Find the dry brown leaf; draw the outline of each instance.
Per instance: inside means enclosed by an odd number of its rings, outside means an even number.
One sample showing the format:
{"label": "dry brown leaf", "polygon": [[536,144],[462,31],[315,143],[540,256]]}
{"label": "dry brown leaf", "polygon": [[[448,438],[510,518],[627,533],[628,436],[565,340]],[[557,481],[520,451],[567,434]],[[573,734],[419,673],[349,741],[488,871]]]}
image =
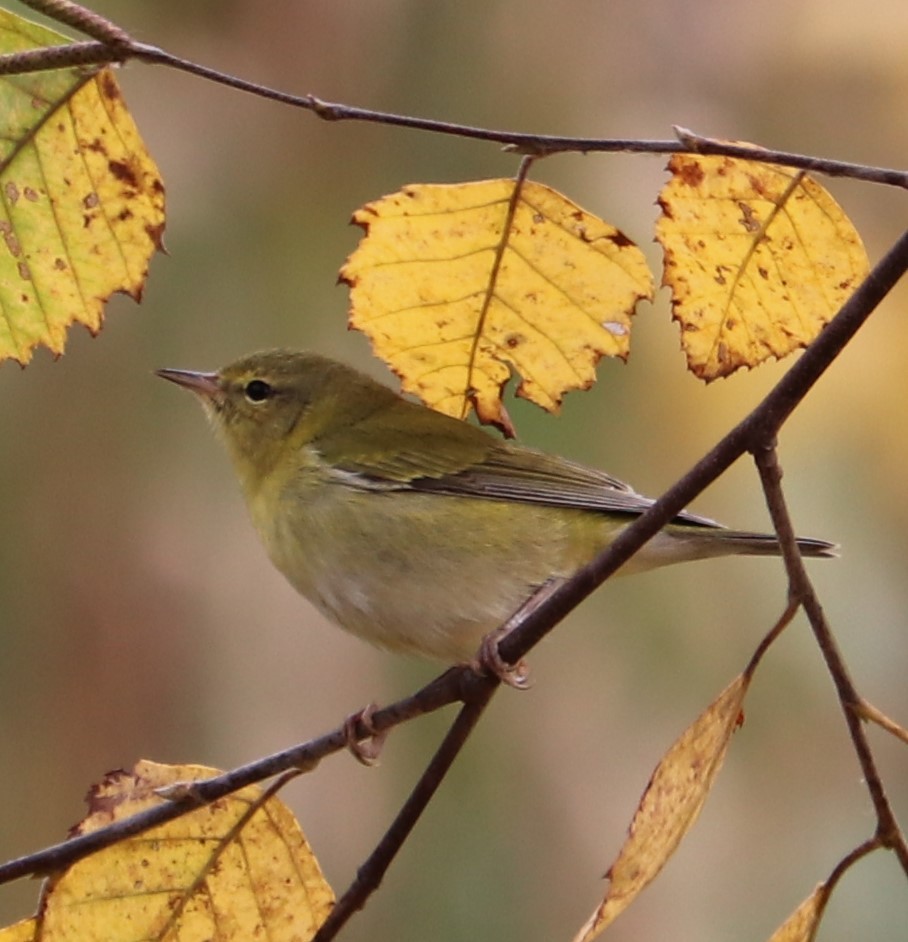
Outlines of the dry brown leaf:
{"label": "dry brown leaf", "polygon": [[[257,787],[249,787],[220,801],[92,855],[49,882],[38,919],[41,941],[116,942],[145,939],[205,939],[223,941],[268,938],[270,942],[309,940],[332,907],[333,895],[295,819],[281,801],[271,797],[244,821],[262,794]],[[84,834],[163,802],[156,789],[215,775],[216,770],[195,766],[167,766],[141,761],[132,772],[112,773],[89,793],[90,813],[75,831]]]}
{"label": "dry brown leaf", "polygon": [[663,283],[671,288],[674,318],[681,324],[681,341],[692,373],[709,382],[743,367],[753,367],[771,357],[780,358],[812,341],[869,271],[869,263],[858,232],[828,192],[812,179],[788,168],[723,157],[676,155],[668,162],[672,176],[658,199],[663,213],[657,225],[657,240],[662,244],[665,257]]}
{"label": "dry brown leaf", "polygon": [[[105,301],[116,291],[140,299],[151,255],[160,247],[164,223],[164,191],[158,170],[143,144],[110,68],[95,72],[77,67],[0,77],[0,360],[11,357],[25,365],[31,358],[35,347],[42,344],[58,355],[63,350],[68,326],[80,322],[93,333],[100,331]],[[0,9],[0,54],[69,42],[65,37]]]}
{"label": "dry brown leaf", "polygon": [[658,764],[642,797],[629,829],[628,837],[608,872],[609,884],[605,898],[575,938],[575,942],[591,942],[615,919],[658,874],[696,819],[721,767],[732,735],[740,721],[741,709],[750,678],[743,674],[736,678],[678,739]]}
{"label": "dry brown leaf", "polygon": [[[351,325],[369,335],[376,353],[401,377],[403,388],[439,411],[464,418],[473,405],[482,421],[506,426],[500,395],[513,370],[522,378],[517,393],[554,412],[566,391],[589,387],[595,381],[595,366],[602,355],[627,358],[631,316],[638,299],[652,297],[652,278],[641,251],[619,231],[542,184],[524,181],[510,226],[504,231],[516,181],[502,179],[456,185],[414,185],[360,208],[353,218],[367,233],[339,274],[351,287]],[[501,248],[500,266],[494,276],[496,257]]]}

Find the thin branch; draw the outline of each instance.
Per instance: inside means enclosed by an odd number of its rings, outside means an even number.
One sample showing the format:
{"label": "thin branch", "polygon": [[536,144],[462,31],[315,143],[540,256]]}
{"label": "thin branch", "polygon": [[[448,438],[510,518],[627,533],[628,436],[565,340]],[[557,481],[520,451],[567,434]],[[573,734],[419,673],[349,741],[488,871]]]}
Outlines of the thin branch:
{"label": "thin branch", "polygon": [[[0,864],[0,885],[27,876],[45,876],[66,868],[92,854],[123,840],[172,820],[252,784],[256,784],[292,769],[310,772],[324,757],[347,749],[348,733],[342,723],[338,728],[324,735],[211,778],[192,782],[188,788],[172,788],[166,791],[167,802],[95,831],[78,836],[28,855]],[[469,668],[455,668],[445,672],[416,693],[370,715],[371,730],[357,729],[364,739],[372,732],[382,732],[411,719],[475,695],[471,685],[485,682]]]}
{"label": "thin branch", "polygon": [[823,885],[829,894],[847,870],[865,856],[883,846],[882,840],[877,836],[862,843],[851,851],[835,866]]}
{"label": "thin branch", "polygon": [[862,697],[853,707],[860,717],[865,720],[876,724],[903,742],[908,744],[908,730],[891,719]]}
{"label": "thin branch", "polygon": [[[83,42],[26,51],[0,56],[0,75],[15,74],[76,66],[120,64],[133,60],[170,67],[225,86],[294,107],[302,108],[327,121],[360,121],[500,144],[507,151],[531,157],[542,157],[558,153],[634,153],[667,155],[681,153],[721,155],[764,162],[822,174],[908,189],[908,172],[757,147],[699,136],[688,130],[675,128],[678,139],[665,140],[594,138],[548,135],[492,129],[367,109],[325,100],[311,94],[295,95],[237,77],[172,54],[158,47],[133,40],[116,25],[93,14],[90,31],[85,24],[76,26],[93,35],[110,35],[110,41]],[[51,15],[59,0],[29,0],[31,6]],[[73,25],[83,22],[74,17],[63,21]],[[64,3],[69,9],[77,5]]]}
{"label": "thin branch", "polygon": [[908,847],[894,815],[859,715],[859,706],[861,701],[797,548],[793,528],[781,487],[781,470],[774,445],[754,448],[754,454],[772,520],[781,544],[788,573],[791,597],[798,599],[805,609],[817,642],[834,682],[852,741],[877,817],[877,834],[883,844],[894,851],[904,871],[908,876]]}
{"label": "thin branch", "polygon": [[794,598],[790,598],[784,611],[770,631],[766,634],[757,647],[743,673],[747,678],[751,678],[766,652],[784,630],[790,624],[800,607],[800,601]]}
{"label": "thin branch", "polygon": [[468,698],[435,754],[390,827],[368,858],[358,870],[355,879],[337,903],[314,937],[312,942],[330,942],[356,912],[363,908],[370,895],[377,890],[388,868],[446,775],[500,684],[497,678],[479,678],[473,674],[472,693],[464,695]]}
{"label": "thin branch", "polygon": [[15,75],[66,68],[92,65],[101,66],[123,63],[129,56],[104,43],[86,41],[57,46],[45,47],[0,55],[0,75]]}
{"label": "thin branch", "polygon": [[704,155],[726,156],[791,167],[809,172],[821,173],[828,176],[843,177],[908,189],[908,172],[889,168],[875,167],[843,161],[818,158],[772,149],[767,150],[742,142],[732,142],[701,136],[688,129],[674,126],[674,130],[684,148],[682,152]]}
{"label": "thin branch", "polygon": [[130,46],[133,42],[129,34],[108,19],[94,11],[70,0],[21,0],[28,6],[63,24],[70,26],[109,46]]}

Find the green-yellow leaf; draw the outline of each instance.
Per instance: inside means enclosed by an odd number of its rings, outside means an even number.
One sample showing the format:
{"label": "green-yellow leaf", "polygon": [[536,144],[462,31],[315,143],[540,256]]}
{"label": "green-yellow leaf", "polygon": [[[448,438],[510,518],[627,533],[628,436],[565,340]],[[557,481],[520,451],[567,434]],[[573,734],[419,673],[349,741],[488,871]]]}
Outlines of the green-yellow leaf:
{"label": "green-yellow leaf", "polygon": [[472,405],[482,421],[507,426],[500,395],[513,370],[522,378],[517,393],[554,412],[566,391],[588,387],[595,381],[595,366],[602,355],[627,357],[631,316],[638,299],[652,297],[652,278],[640,250],[619,231],[542,184],[525,181],[512,208],[516,181],[501,179],[457,185],[415,185],[360,208],[353,218],[367,233],[340,273],[351,288],[351,325],[369,335],[376,353],[401,377],[403,388],[442,412],[465,418]]}
{"label": "green-yellow leaf", "polygon": [[860,237],[843,210],[820,184],[793,169],[724,157],[676,155],[668,163],[672,176],[658,199],[663,213],[657,225],[657,238],[663,247],[665,258],[663,283],[671,288],[674,318],[681,325],[681,342],[692,373],[709,382],[744,367],[753,367],[771,357],[780,358],[812,341],[866,275],[870,267]]}
{"label": "green-yellow leaf", "polygon": [[[140,299],[151,254],[160,247],[164,223],[164,190],[157,168],[144,147],[111,70],[66,69],[0,77],[0,360],[10,357],[27,364],[36,346],[43,344],[57,354],[63,351],[67,327],[76,322],[84,325],[94,334],[101,328],[104,304],[115,291]],[[52,31],[0,10],[0,54],[64,43],[68,40]]]}

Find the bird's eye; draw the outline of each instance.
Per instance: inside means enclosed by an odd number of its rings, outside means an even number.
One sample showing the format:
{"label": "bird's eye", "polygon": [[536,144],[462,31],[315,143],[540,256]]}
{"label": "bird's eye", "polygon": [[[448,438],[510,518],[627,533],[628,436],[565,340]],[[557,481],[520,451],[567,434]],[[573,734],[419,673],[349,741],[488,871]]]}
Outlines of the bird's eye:
{"label": "bird's eye", "polygon": [[259,403],[269,398],[273,392],[272,388],[266,381],[255,379],[247,383],[244,390],[246,398],[251,402],[255,403]]}

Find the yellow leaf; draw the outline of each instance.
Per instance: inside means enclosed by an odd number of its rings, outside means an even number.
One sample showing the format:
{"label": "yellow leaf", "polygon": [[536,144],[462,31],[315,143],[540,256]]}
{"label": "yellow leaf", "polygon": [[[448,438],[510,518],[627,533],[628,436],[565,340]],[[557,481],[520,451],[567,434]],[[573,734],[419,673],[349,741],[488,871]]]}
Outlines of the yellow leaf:
{"label": "yellow leaf", "polygon": [[515,370],[521,378],[518,394],[554,412],[566,391],[588,387],[595,381],[595,365],[602,355],[627,358],[631,317],[637,300],[653,296],[652,278],[640,250],[618,230],[541,184],[525,181],[509,217],[516,181],[503,179],[457,185],[413,185],[359,209],[353,218],[367,233],[339,274],[351,287],[351,325],[368,334],[375,350],[401,378],[403,387],[437,410],[463,418],[474,405],[482,421],[506,425],[499,393]]}
{"label": "yellow leaf", "polygon": [[672,746],[657,766],[643,795],[629,829],[628,837],[607,874],[610,882],[605,898],[575,938],[575,942],[589,942],[600,934],[658,874],[697,818],[722,764],[732,735],[740,721],[741,709],[750,678],[743,673],[709,706]]}
{"label": "yellow leaf", "polygon": [[[115,292],[127,293],[139,301],[151,254],[160,247],[164,223],[164,191],[157,168],[145,149],[111,72],[72,68],[21,75],[0,76],[0,360],[11,357],[25,365],[37,345],[45,344],[57,355],[63,351],[66,329],[72,323],[82,323],[94,334],[101,328],[104,302]],[[67,42],[66,38],[0,9],[0,54]]]}
{"label": "yellow leaf", "polygon": [[827,884],[820,884],[809,897],[804,900],[799,906],[772,935],[768,942],[813,942],[815,937],[832,888]]}
{"label": "yellow leaf", "polygon": [[[296,821],[284,805],[273,796],[247,818],[262,792],[251,786],[231,796],[92,855],[49,882],[39,919],[42,941],[114,942],[145,939],[189,939],[246,940],[258,938],[299,942],[310,939],[333,905],[333,895]],[[162,802],[155,789],[211,776],[217,771],[196,766],[175,767],[140,761],[132,772],[112,773],[89,794],[90,814],[75,831],[84,834]]]}
{"label": "yellow leaf", "polygon": [[31,942],[36,938],[38,926],[36,918],[27,918],[7,927],[0,928],[0,942]]}
{"label": "yellow leaf", "polygon": [[657,239],[663,246],[665,261],[663,283],[671,288],[674,318],[681,324],[681,340],[691,371],[707,382],[727,375],[742,367],[753,367],[771,357],[780,358],[812,341],[869,271],[869,262],[857,231],[829,193],[809,177],[790,169],[723,157],[675,155],[668,164],[672,175],[658,199],[663,213],[657,225]]}

